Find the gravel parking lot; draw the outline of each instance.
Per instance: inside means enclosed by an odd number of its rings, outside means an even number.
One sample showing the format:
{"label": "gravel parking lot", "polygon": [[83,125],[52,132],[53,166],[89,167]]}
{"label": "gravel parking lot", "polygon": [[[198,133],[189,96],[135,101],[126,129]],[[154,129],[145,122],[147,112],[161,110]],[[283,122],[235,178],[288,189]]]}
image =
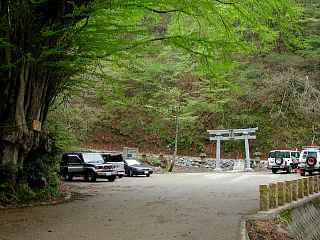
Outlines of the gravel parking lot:
{"label": "gravel parking lot", "polygon": [[[122,240],[132,239],[137,240],[186,240],[190,239],[205,240],[233,240],[239,238],[239,228],[241,217],[247,214],[254,213],[258,208],[258,185],[274,181],[300,178],[294,174],[274,174],[263,172],[257,173],[187,173],[154,175],[149,178],[143,177],[124,178],[111,182],[100,180],[95,183],[89,183],[78,181],[67,183],[74,189],[83,194],[75,201],[59,205],[7,210],[0,210],[0,240],[7,240],[45,240],[95,239]],[[87,197],[83,195],[93,195]]]}

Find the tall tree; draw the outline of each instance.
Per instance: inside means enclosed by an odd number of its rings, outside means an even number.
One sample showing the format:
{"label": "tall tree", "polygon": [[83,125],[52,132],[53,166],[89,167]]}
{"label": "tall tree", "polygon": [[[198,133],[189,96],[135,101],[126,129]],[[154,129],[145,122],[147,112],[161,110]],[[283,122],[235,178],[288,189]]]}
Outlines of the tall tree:
{"label": "tall tree", "polygon": [[61,0],[57,1],[51,0],[44,1],[36,0],[3,0],[0,4],[0,88],[1,95],[0,108],[0,163],[12,162],[21,166],[30,151],[48,147],[49,139],[44,131],[34,131],[32,125],[35,120],[42,123],[45,121],[49,105],[57,94],[66,84],[65,80],[70,76],[69,63],[71,52],[67,52],[71,36],[82,27],[74,25],[81,19],[86,17],[85,8],[86,1],[81,0],[70,2]]}

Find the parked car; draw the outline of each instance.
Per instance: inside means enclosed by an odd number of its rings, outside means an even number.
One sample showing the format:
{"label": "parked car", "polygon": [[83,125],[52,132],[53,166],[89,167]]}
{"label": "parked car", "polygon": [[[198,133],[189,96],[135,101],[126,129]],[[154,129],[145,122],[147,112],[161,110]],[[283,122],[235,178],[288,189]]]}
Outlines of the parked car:
{"label": "parked car", "polygon": [[300,172],[302,176],[305,176],[306,172],[308,172],[310,176],[311,175],[316,171],[320,172],[320,147],[317,147],[314,146],[310,147],[304,147],[301,152],[300,156],[299,163]]}
{"label": "parked car", "polygon": [[126,175],[131,177],[135,175],[146,175],[148,178],[153,172],[153,168],[135,159],[125,159],[124,163],[125,171]]}
{"label": "parked car", "polygon": [[102,152],[101,154],[104,160],[104,163],[108,163],[113,165],[114,169],[115,170],[117,171],[117,175],[120,179],[121,178],[125,175],[124,162],[123,158],[122,153],[118,152],[111,151],[107,152]]}
{"label": "parked car", "polygon": [[271,169],[274,174],[278,172],[280,170],[287,171],[287,173],[291,173],[292,169],[294,169],[298,167],[300,151],[284,150],[273,150],[269,152],[268,159],[268,169]]}
{"label": "parked car", "polygon": [[70,181],[76,176],[80,176],[84,177],[86,181],[94,182],[98,178],[105,178],[110,181],[114,181],[116,179],[117,173],[112,164],[105,163],[101,153],[95,152],[69,152],[63,154],[62,159],[60,166],[60,173],[66,180]]}

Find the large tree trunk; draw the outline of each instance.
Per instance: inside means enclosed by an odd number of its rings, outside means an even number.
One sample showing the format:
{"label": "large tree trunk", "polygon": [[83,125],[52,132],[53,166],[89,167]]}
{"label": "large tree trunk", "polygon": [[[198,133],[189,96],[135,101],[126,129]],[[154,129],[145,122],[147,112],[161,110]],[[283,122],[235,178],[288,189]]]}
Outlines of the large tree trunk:
{"label": "large tree trunk", "polygon": [[5,100],[10,103],[2,107],[1,111],[0,150],[0,163],[6,163],[11,162],[20,167],[23,165],[23,161],[31,150],[38,148],[44,148],[45,151],[47,147],[45,137],[46,139],[45,133],[41,131],[35,131],[32,126],[34,120],[41,122],[45,120],[46,114],[45,109],[47,109],[51,99],[50,92],[48,89],[50,79],[41,66],[34,64],[22,62],[15,70],[8,82],[9,82],[9,87],[7,87],[7,95]]}
{"label": "large tree trunk", "polygon": [[[29,153],[40,149],[46,151],[49,147],[49,138],[44,130],[33,130],[33,121],[45,122],[49,105],[61,88],[66,80],[72,73],[66,71],[57,64],[61,59],[65,61],[68,38],[72,33],[65,34],[65,29],[70,29],[81,17],[65,17],[67,13],[72,13],[74,7],[82,5],[90,1],[80,0],[70,2],[62,0],[34,1],[26,0],[0,0],[0,95],[0,164],[5,164],[11,162],[19,168],[23,166],[23,161],[28,158]],[[46,31],[52,35],[45,35]],[[64,44],[61,50],[62,43]]]}

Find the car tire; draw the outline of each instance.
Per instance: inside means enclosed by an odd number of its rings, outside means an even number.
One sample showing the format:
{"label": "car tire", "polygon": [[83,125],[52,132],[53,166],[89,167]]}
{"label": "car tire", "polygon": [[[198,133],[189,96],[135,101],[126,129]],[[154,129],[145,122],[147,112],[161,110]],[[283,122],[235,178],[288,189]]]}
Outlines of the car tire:
{"label": "car tire", "polygon": [[275,174],[277,173],[278,169],[272,169],[272,173]]}
{"label": "car tire", "polygon": [[107,178],[110,182],[114,182],[116,178],[116,176],[111,176]]}
{"label": "car tire", "polygon": [[96,174],[92,171],[88,171],[85,176],[85,180],[88,182],[95,182],[96,180]]}
{"label": "car tire", "polygon": [[72,181],[73,177],[72,175],[67,173],[67,174],[64,175],[64,180],[67,181]]}
{"label": "car tire", "polygon": [[313,171],[308,171],[309,176],[312,176],[313,175]]}
{"label": "car tire", "polygon": [[123,177],[123,175],[119,175],[118,177],[119,179]]}
{"label": "car tire", "polygon": [[289,174],[292,173],[292,167],[290,165],[287,169],[287,173]]}
{"label": "car tire", "polygon": [[301,176],[305,176],[305,171],[303,170],[301,170],[300,174]]}
{"label": "car tire", "polygon": [[149,173],[145,175],[147,176],[145,177],[150,177],[150,173]]}
{"label": "car tire", "polygon": [[281,164],[282,166],[283,160],[282,158],[277,158],[276,160],[275,158],[275,163],[280,166]]}
{"label": "car tire", "polygon": [[306,163],[310,166],[312,166],[312,167],[316,165],[317,161],[318,160],[314,157],[309,157],[306,159]]}

